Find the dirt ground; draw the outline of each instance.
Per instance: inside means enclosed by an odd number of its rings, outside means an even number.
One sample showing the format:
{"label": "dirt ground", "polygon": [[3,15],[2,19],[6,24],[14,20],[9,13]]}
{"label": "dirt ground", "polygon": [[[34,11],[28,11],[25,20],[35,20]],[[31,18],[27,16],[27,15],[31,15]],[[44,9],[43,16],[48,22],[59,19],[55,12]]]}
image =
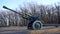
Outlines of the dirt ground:
{"label": "dirt ground", "polygon": [[15,27],[0,27],[0,34],[8,34],[6,33],[10,34],[9,33],[15,34],[14,33],[16,34],[16,32],[19,34],[60,34],[60,27],[57,27],[57,28],[53,26],[42,27],[42,29],[38,30],[28,30],[27,27],[23,27],[15,26],[17,27],[13,26]]}

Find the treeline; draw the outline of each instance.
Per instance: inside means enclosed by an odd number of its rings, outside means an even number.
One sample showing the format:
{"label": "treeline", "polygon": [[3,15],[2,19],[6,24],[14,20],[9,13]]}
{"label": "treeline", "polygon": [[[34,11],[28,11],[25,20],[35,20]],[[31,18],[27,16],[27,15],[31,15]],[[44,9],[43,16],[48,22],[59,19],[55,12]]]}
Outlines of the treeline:
{"label": "treeline", "polygon": [[[20,10],[17,9],[16,11],[20,13],[26,14],[25,13],[32,15],[35,13],[39,13],[41,17],[39,18],[42,20],[46,23],[50,24],[50,23],[54,24],[52,23],[59,23],[60,25],[60,6],[59,5],[57,6],[48,6],[42,5],[32,4],[28,4],[28,6],[24,5],[24,7],[21,7],[19,8]],[[30,22],[29,21],[23,18],[19,15],[15,13],[8,10],[4,11],[6,10],[1,10],[0,15],[0,26],[28,26],[26,25]]]}

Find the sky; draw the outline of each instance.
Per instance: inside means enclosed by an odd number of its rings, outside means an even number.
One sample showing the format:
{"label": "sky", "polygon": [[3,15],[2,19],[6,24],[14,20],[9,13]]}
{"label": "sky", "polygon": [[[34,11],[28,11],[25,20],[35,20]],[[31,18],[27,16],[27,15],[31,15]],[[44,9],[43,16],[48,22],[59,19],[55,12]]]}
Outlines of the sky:
{"label": "sky", "polygon": [[5,6],[10,7],[8,8],[14,9],[18,8],[20,5],[23,6],[23,4],[30,3],[34,3],[46,5],[54,5],[54,3],[56,3],[60,1],[60,0],[0,0],[0,10],[4,10],[3,9],[2,7]]}

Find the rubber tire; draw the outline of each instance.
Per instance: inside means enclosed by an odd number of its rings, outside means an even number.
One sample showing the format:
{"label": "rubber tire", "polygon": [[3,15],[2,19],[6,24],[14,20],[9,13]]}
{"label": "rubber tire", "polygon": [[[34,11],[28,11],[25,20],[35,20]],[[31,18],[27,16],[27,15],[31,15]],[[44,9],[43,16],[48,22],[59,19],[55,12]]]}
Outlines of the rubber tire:
{"label": "rubber tire", "polygon": [[[32,29],[35,30],[40,30],[41,29],[43,25],[41,21],[37,20],[32,24]],[[37,24],[38,27],[36,27]]]}

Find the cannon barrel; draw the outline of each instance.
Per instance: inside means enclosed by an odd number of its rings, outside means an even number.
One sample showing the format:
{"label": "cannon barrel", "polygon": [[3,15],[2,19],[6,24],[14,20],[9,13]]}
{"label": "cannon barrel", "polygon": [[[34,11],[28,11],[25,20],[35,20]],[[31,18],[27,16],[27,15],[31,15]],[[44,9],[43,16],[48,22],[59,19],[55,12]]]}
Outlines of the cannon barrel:
{"label": "cannon barrel", "polygon": [[24,18],[28,20],[32,20],[32,16],[31,16],[27,14],[22,14],[11,9],[5,6],[2,7],[5,9],[7,9],[18,14]]}
{"label": "cannon barrel", "polygon": [[11,9],[6,7],[7,6],[3,6],[3,8],[7,9],[16,13],[20,15],[23,15]]}

